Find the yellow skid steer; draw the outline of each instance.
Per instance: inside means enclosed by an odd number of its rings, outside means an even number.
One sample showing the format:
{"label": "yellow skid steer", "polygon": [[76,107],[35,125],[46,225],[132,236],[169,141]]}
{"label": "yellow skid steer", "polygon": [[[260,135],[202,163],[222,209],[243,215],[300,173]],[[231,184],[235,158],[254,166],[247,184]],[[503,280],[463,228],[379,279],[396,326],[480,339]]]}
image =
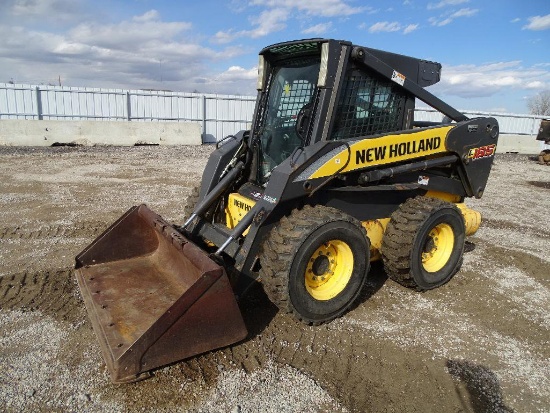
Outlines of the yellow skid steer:
{"label": "yellow skid steer", "polygon": [[[201,183],[189,200],[191,207],[182,226],[168,223],[144,205],[134,206],[76,257],[76,277],[113,382],[131,382],[147,377],[152,369],[241,341],[248,335],[237,301],[259,280],[272,302],[308,325],[318,325],[342,316],[363,298],[371,261],[382,258],[388,278],[416,290],[433,289],[449,281],[461,268],[466,236],[476,232],[482,216],[464,204],[465,197],[482,197],[492,164],[499,133],[497,120],[487,117],[470,119],[424,89],[440,80],[441,64],[329,39],[310,39],[269,45],[259,53],[258,95],[251,129],[223,139],[210,156]],[[426,122],[413,119],[416,98],[442,112],[442,122]]]}

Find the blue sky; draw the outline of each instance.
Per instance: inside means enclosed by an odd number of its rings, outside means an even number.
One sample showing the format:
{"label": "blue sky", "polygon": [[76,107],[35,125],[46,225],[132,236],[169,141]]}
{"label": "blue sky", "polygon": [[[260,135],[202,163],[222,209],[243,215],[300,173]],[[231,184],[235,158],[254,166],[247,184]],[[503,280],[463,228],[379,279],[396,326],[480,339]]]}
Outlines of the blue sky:
{"label": "blue sky", "polygon": [[526,99],[543,90],[550,89],[550,0],[427,0],[364,1],[354,0],[232,0],[224,2],[209,0],[196,1],[134,0],[0,0],[0,82],[55,84],[96,87],[143,89],[166,89],[174,91],[255,95],[257,52],[266,45],[282,41],[312,37],[323,37],[349,40],[353,43],[440,62],[443,66],[442,81],[429,90],[459,109],[527,113]]}

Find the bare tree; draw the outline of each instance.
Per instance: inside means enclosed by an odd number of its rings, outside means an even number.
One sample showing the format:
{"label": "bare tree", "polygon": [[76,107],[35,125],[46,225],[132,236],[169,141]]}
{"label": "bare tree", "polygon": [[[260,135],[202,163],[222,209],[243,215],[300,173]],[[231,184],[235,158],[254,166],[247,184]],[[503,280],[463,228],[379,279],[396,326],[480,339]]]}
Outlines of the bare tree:
{"label": "bare tree", "polygon": [[528,99],[527,105],[531,114],[538,115],[550,115],[550,90],[544,90],[533,96]]}

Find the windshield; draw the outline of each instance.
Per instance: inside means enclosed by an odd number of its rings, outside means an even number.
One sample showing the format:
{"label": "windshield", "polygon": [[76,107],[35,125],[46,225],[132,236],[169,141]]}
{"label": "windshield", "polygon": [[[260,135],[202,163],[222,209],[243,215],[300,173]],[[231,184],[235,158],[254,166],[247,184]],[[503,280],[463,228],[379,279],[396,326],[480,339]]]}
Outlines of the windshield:
{"label": "windshield", "polygon": [[261,185],[266,183],[273,169],[288,157],[302,142],[296,131],[296,122],[300,110],[312,102],[316,89],[320,66],[320,57],[314,57],[289,61],[275,66],[272,70],[272,75],[268,90],[268,96],[262,124],[258,125],[260,146],[258,180]]}

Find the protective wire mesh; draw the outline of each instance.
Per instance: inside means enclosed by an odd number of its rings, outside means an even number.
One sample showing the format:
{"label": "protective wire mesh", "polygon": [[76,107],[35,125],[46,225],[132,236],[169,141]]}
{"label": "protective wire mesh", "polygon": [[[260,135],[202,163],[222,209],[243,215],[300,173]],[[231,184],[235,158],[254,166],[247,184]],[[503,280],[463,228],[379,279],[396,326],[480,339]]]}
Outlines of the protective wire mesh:
{"label": "protective wire mesh", "polygon": [[311,101],[312,96],[315,91],[315,85],[306,80],[296,80],[291,84],[286,82],[283,91],[283,95],[281,98],[280,105],[278,108],[277,116],[281,119],[284,125],[295,122],[297,115],[302,108]]}
{"label": "protective wire mesh", "polygon": [[332,135],[332,139],[346,139],[394,131],[401,129],[400,121],[406,98],[405,94],[388,81],[378,79],[366,73],[356,71],[351,73],[345,80],[337,109],[336,122]]}

